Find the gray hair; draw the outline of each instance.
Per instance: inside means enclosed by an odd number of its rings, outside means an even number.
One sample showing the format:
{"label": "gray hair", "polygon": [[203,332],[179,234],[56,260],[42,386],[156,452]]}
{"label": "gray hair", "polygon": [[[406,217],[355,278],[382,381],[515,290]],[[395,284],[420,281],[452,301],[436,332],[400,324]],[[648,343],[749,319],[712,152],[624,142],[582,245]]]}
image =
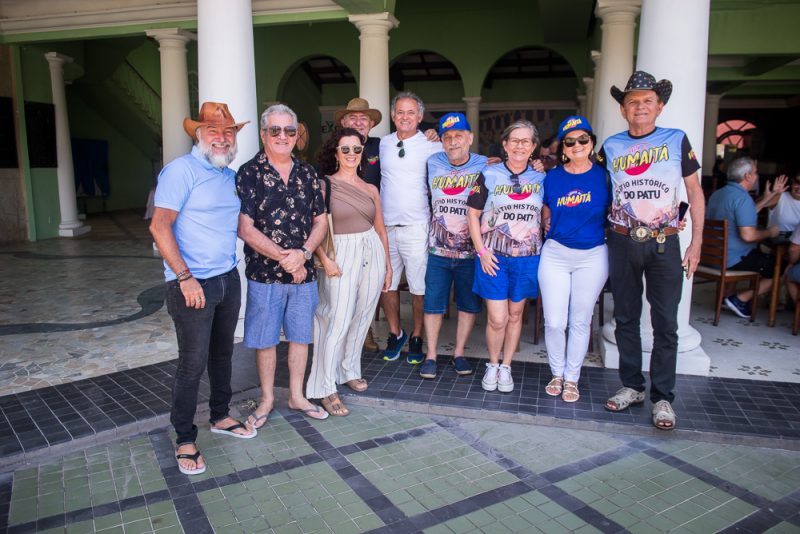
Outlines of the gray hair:
{"label": "gray hair", "polygon": [[423,102],[421,98],[414,93],[409,91],[401,91],[392,99],[390,111],[393,116],[395,112],[396,103],[401,99],[410,99],[414,100],[417,104],[420,117],[424,116],[425,107]]}
{"label": "gray hair", "polygon": [[746,174],[750,172],[755,166],[755,161],[749,157],[739,157],[731,162],[728,167],[727,174],[727,178],[729,182],[740,183],[745,179]]}
{"label": "gray hair", "polygon": [[531,130],[532,134],[532,141],[537,147],[540,143],[539,134],[535,125],[530,121],[523,119],[518,119],[510,124],[501,134],[501,141],[504,142],[510,137],[511,133],[517,129],[521,129],[526,128]]}
{"label": "gray hair", "polygon": [[277,114],[288,114],[292,119],[292,125],[297,128],[298,122],[296,113],[290,108],[283,104],[275,104],[268,107],[262,114],[260,120],[260,128],[263,129],[267,128],[269,116]]}

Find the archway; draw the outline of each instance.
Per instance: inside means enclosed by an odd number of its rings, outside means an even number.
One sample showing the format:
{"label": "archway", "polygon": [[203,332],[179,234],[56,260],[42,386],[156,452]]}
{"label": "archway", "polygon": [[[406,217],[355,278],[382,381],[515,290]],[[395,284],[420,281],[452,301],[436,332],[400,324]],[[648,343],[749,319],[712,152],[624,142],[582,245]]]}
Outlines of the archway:
{"label": "archway", "polygon": [[312,162],[316,162],[316,155],[321,145],[334,128],[333,116],[335,110],[345,105],[348,100],[358,95],[358,90],[353,73],[343,62],[333,56],[315,55],[299,61],[285,73],[278,94],[278,100],[292,108],[298,114],[298,120],[305,123],[308,128],[309,142],[301,156]]}
{"label": "archway", "polygon": [[497,60],[488,71],[483,84],[480,117],[480,133],[479,148],[482,154],[500,155],[499,139],[503,129],[515,120],[522,118],[529,120],[537,126],[542,141],[553,135],[558,124],[565,117],[576,112],[578,82],[576,74],[570,63],[558,53],[545,47],[527,46],[509,51]]}

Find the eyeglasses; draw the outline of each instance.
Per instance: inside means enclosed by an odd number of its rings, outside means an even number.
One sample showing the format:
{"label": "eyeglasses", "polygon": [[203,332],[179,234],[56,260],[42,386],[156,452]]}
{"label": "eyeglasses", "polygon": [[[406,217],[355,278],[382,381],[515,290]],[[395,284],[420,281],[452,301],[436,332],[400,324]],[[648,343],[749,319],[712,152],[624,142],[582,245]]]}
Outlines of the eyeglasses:
{"label": "eyeglasses", "polygon": [[400,149],[398,153],[398,157],[402,159],[405,155],[405,151],[403,146],[403,142],[402,140],[398,142],[396,146]]}
{"label": "eyeglasses", "polygon": [[571,147],[575,146],[576,142],[582,145],[586,145],[592,140],[588,134],[584,134],[578,137],[570,138],[565,137],[562,141],[565,147]]}
{"label": "eyeglasses", "polygon": [[507,140],[510,145],[514,146],[518,146],[523,148],[531,146],[533,143],[531,139],[525,138],[508,138]]}
{"label": "eyeglasses", "polygon": [[522,190],[522,188],[520,182],[519,175],[514,173],[513,172],[510,176],[510,180],[512,181],[512,192],[515,194],[521,194]]}
{"label": "eyeglasses", "polygon": [[342,154],[346,155],[350,153],[351,149],[353,153],[357,155],[362,153],[364,147],[361,145],[356,145],[350,146],[342,145],[337,147],[337,148]]}
{"label": "eyeglasses", "polygon": [[293,137],[297,135],[297,127],[293,126],[279,127],[281,126],[271,126],[263,130],[268,132],[271,137],[279,137],[282,131],[287,137]]}

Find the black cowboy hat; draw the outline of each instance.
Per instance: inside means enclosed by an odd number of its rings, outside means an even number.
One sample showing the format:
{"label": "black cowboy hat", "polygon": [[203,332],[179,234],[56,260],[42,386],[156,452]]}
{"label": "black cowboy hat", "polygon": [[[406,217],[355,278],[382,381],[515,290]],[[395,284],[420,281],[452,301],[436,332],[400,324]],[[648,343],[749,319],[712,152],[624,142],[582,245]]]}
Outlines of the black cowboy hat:
{"label": "black cowboy hat", "polygon": [[630,77],[624,90],[620,90],[617,86],[612,86],[610,90],[610,94],[619,104],[623,104],[625,94],[632,91],[643,90],[651,90],[656,92],[662,102],[666,104],[671,96],[672,90],[672,84],[669,80],[663,79],[657,82],[653,75],[644,71],[637,70]]}

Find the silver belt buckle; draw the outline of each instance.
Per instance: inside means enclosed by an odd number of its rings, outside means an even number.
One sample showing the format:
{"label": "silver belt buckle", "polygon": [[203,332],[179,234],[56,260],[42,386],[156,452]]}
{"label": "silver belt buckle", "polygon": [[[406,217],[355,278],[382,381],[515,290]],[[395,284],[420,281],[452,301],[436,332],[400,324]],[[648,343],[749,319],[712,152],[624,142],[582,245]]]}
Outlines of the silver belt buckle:
{"label": "silver belt buckle", "polygon": [[629,236],[636,242],[646,242],[652,238],[652,232],[650,228],[646,226],[637,226],[631,228],[629,232]]}

